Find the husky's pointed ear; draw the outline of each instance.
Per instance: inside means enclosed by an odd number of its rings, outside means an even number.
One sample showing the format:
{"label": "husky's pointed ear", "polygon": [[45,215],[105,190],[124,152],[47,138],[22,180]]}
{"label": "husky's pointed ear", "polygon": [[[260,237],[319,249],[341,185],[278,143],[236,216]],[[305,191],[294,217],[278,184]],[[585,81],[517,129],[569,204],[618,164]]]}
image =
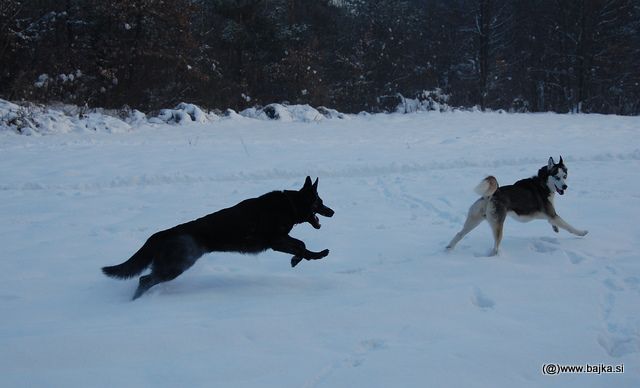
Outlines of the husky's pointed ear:
{"label": "husky's pointed ear", "polygon": [[555,164],[555,163],[552,157],[550,157],[548,161],[548,169],[551,170]]}
{"label": "husky's pointed ear", "polygon": [[307,189],[312,187],[312,182],[310,176],[307,176],[305,180],[305,182],[302,189]]}
{"label": "husky's pointed ear", "polygon": [[316,178],[315,182],[313,184],[313,186],[312,186],[315,191],[317,191],[318,184],[319,178]]}
{"label": "husky's pointed ear", "polygon": [[560,155],[559,163],[557,164],[561,165],[564,165],[562,156]]}

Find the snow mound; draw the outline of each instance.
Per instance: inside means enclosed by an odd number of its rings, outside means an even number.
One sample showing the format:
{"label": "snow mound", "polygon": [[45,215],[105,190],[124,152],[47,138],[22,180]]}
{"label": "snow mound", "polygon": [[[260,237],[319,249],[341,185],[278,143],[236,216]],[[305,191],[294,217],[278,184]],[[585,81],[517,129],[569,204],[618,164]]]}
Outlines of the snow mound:
{"label": "snow mound", "polygon": [[240,115],[249,118],[264,120],[276,120],[286,122],[317,122],[329,118],[345,118],[346,115],[334,110],[323,107],[316,109],[307,104],[303,105],[284,105],[275,103],[262,107],[255,107],[246,109],[240,112]]}
{"label": "snow mound", "polygon": [[70,118],[60,111],[49,109],[42,106],[32,105],[21,106],[4,100],[0,100],[0,129],[7,130],[26,135],[43,134],[58,132],[66,133],[72,131],[73,124]]}
{"label": "snow mound", "polygon": [[17,105],[8,101],[0,99],[0,114],[3,118],[7,115],[11,114],[11,112],[14,112],[20,109],[20,106]]}
{"label": "snow mound", "polygon": [[424,90],[416,94],[414,98],[407,98],[399,93],[393,95],[379,96],[378,101],[381,110],[385,112],[406,113],[411,113],[427,111],[436,111],[443,112],[453,110],[448,104],[449,95],[445,94],[439,87],[433,90]]}
{"label": "snow mound", "polygon": [[220,118],[213,113],[206,113],[201,108],[194,104],[185,103],[181,103],[173,109],[162,109],[157,117],[148,120],[153,123],[164,124],[162,123],[184,125],[194,123],[206,123],[216,121]]}
{"label": "snow mound", "polygon": [[147,119],[146,115],[142,112],[138,110],[133,110],[130,115],[125,118],[125,122],[126,122],[133,126],[139,126],[139,125],[147,122]]}
{"label": "snow mound", "polygon": [[0,99],[0,131],[5,130],[24,135],[45,134],[60,134],[74,132],[96,132],[117,133],[126,132],[149,124],[174,125],[208,124],[222,119],[237,121],[250,119],[259,120],[273,120],[285,122],[301,122],[306,123],[319,122],[325,119],[349,119],[349,115],[324,107],[314,108],[309,105],[270,104],[263,107],[252,107],[239,112],[229,109],[224,112],[205,111],[197,105],[183,102],[172,109],[161,109],[157,115],[150,117],[139,111],[126,106],[116,110],[82,107],[61,104],[45,106],[28,103],[14,103]]}
{"label": "snow mound", "polygon": [[338,111],[334,109],[323,107],[325,106],[321,106],[317,108],[318,112],[328,119],[349,119],[348,115]]}
{"label": "snow mound", "polygon": [[131,130],[132,126],[126,122],[111,116],[99,113],[90,113],[85,115],[79,120],[78,124],[83,124],[85,129],[90,131],[112,133],[123,133]]}
{"label": "snow mound", "polygon": [[[88,113],[83,113],[81,108],[62,106],[57,108],[31,104],[19,105],[0,99],[0,131],[6,130],[25,135],[44,135],[77,132],[96,132],[117,133],[126,132],[132,130],[132,125],[101,110],[95,110]],[[140,117],[141,112],[136,111],[136,117]]]}
{"label": "snow mound", "polygon": [[236,120],[241,119],[245,119],[245,117],[236,112],[236,111],[232,109],[228,109],[223,113],[223,117],[224,117],[228,119],[234,119]]}
{"label": "snow mound", "polygon": [[20,134],[30,135],[39,134],[57,134],[87,131],[113,133],[127,132],[147,124],[176,125],[205,124],[217,121],[223,117],[227,120],[255,119],[260,120],[275,120],[285,122],[317,122],[327,119],[348,119],[349,115],[324,107],[314,108],[308,105],[295,105],[271,104],[264,107],[255,107],[246,109],[238,113],[228,108],[224,114],[218,115],[212,112],[207,112],[195,104],[181,103],[172,109],[162,109],[157,116],[148,118],[144,113],[126,106],[119,110],[93,109],[69,105],[57,105],[47,106],[32,104],[17,104],[0,99],[0,130],[7,130]]}

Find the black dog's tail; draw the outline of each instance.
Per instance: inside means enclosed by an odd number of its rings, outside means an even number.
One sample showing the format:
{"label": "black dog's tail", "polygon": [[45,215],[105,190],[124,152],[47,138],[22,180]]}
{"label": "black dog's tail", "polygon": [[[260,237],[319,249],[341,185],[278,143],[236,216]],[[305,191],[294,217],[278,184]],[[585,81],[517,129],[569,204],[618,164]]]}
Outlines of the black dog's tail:
{"label": "black dog's tail", "polygon": [[122,279],[127,279],[136,276],[149,266],[153,260],[153,251],[150,246],[150,241],[147,241],[130,259],[118,265],[105,267],[102,268],[102,272],[107,276]]}

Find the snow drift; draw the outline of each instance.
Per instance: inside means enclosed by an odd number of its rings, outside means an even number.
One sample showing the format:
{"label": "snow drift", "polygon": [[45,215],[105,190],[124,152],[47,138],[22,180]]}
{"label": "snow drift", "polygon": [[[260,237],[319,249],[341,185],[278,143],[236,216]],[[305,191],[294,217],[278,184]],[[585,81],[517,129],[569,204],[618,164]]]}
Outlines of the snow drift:
{"label": "snow drift", "polygon": [[143,113],[126,107],[120,110],[91,109],[67,105],[59,106],[46,106],[27,103],[19,105],[0,99],[0,131],[5,130],[26,135],[46,135],[75,132],[97,132],[116,133],[129,131],[145,125],[164,125],[183,126],[212,123],[221,120],[236,120],[244,118],[263,120],[271,120],[287,122],[316,122],[326,119],[346,119],[350,116],[326,107],[314,108],[308,105],[293,105],[271,104],[264,107],[257,107],[246,109],[238,113],[230,109],[222,116],[211,111],[207,111],[194,104],[182,103],[171,109],[162,109],[155,115],[148,117]]}
{"label": "snow drift", "polygon": [[[114,135],[99,125],[115,117],[62,118],[47,111],[58,136],[16,136],[14,127],[0,132],[0,371],[1,386],[92,387],[136,386],[243,387],[541,387],[640,387],[640,230],[638,117],[592,115],[506,114],[455,111],[351,116],[349,120],[261,121],[229,113],[212,122],[189,121],[186,125],[119,121],[131,127]],[[329,257],[291,269],[288,255],[270,251],[256,256],[221,253],[206,255],[179,278],[157,287],[136,302],[129,301],[137,282],[105,278],[99,268],[125,260],[153,233],[272,190],[300,188],[306,175],[317,176],[323,201],[337,213],[318,230],[300,224],[291,233],[312,248],[330,248]],[[470,204],[477,198],[472,188],[489,173],[504,185],[534,174],[550,156],[562,155],[569,169],[568,191],[554,203],[562,217],[591,231],[585,238],[554,232],[546,221],[506,222],[501,255],[487,258],[493,241],[488,227],[481,225],[447,254],[443,247],[461,227]],[[543,375],[543,364],[624,364],[624,373]],[[17,107],[2,103],[3,115],[13,115]],[[88,129],[81,120],[91,120],[97,129]]]}

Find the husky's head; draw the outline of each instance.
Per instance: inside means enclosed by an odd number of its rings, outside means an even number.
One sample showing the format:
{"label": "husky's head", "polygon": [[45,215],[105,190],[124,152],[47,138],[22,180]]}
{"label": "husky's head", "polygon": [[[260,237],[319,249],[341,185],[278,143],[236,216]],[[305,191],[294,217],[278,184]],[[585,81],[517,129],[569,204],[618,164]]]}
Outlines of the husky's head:
{"label": "husky's head", "polygon": [[309,222],[315,229],[320,229],[321,225],[316,214],[319,214],[326,217],[331,217],[334,215],[334,211],[328,207],[324,205],[322,200],[319,196],[317,191],[318,185],[318,179],[313,183],[308,175],[300,192],[302,205],[300,209],[302,212],[303,221]]}
{"label": "husky's head", "polygon": [[552,192],[555,191],[562,196],[568,187],[566,183],[566,180],[568,176],[568,170],[563,161],[562,157],[561,155],[559,161],[556,165],[552,157],[549,158],[547,168],[547,184],[549,188]]}

